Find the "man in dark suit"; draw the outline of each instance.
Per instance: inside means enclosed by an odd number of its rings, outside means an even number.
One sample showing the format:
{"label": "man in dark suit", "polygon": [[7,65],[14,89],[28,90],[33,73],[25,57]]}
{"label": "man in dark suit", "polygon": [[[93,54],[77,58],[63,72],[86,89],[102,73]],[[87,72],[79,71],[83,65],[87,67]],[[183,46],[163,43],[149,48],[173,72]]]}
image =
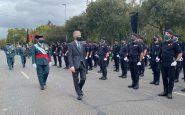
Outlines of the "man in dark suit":
{"label": "man in dark suit", "polygon": [[[83,94],[83,93],[82,89],[85,83],[86,78],[86,74],[85,59],[86,54],[85,49],[85,45],[80,42],[81,34],[81,32],[79,31],[74,31],[73,33],[74,41],[69,44],[68,53],[68,57],[70,68],[71,73],[72,71],[74,85],[76,92],[78,96],[77,98],[78,100],[82,100]],[[79,78],[78,76],[80,72],[80,80],[79,82]]]}

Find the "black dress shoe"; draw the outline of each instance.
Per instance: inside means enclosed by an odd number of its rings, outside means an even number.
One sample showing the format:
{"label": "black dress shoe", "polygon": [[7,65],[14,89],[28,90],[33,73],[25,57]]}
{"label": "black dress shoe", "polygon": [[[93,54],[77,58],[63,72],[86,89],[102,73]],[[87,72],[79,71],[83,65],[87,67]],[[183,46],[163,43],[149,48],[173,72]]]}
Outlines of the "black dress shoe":
{"label": "black dress shoe", "polygon": [[106,79],[108,78],[104,77],[100,80],[108,80]]}
{"label": "black dress shoe", "polygon": [[125,76],[124,74],[123,78],[127,78],[126,74]]}
{"label": "black dress shoe", "polygon": [[102,71],[98,71],[98,73],[102,73]]}
{"label": "black dress shoe", "polygon": [[181,90],[181,91],[185,92],[185,88]]}
{"label": "black dress shoe", "polygon": [[168,99],[172,99],[172,93],[168,93],[167,97]]}
{"label": "black dress shoe", "polygon": [[44,90],[45,89],[43,85],[42,87],[41,85],[40,90]]}
{"label": "black dress shoe", "polygon": [[78,95],[77,100],[82,100],[82,95]]}
{"label": "black dress shoe", "polygon": [[132,88],[135,89],[139,89],[139,85],[136,85]]}
{"label": "black dress shoe", "polygon": [[155,85],[159,85],[159,82],[155,82]]}
{"label": "black dress shoe", "polygon": [[155,82],[153,81],[151,82],[149,83],[151,84],[155,84]]}
{"label": "black dress shoe", "polygon": [[134,84],[132,84],[127,87],[129,88],[133,88],[134,86]]}
{"label": "black dress shoe", "polygon": [[53,66],[57,66],[55,63]]}
{"label": "black dress shoe", "polygon": [[117,77],[123,78],[123,75],[121,75]]}
{"label": "black dress shoe", "polygon": [[100,79],[104,78],[102,77],[100,78],[98,79]]}
{"label": "black dress shoe", "polygon": [[167,96],[167,93],[165,92],[161,92],[163,93],[158,94],[158,96]]}

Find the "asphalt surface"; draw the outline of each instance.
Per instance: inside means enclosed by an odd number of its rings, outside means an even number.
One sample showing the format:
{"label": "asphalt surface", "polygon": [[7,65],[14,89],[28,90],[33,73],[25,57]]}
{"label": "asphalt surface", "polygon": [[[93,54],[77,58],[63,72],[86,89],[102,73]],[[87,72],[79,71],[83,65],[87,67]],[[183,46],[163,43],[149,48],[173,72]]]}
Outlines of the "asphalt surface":
{"label": "asphalt surface", "polygon": [[[122,72],[113,72],[113,63],[111,62],[108,68],[108,80],[102,81],[98,79],[102,75],[97,72],[99,68],[96,68],[87,75],[87,79],[86,83],[84,87],[84,91],[85,95],[82,101],[78,101],[76,98],[76,94],[74,89],[72,77],[71,73],[63,68],[51,67],[50,72],[47,83],[46,89],[42,92],[40,89],[35,69],[31,66],[31,59],[27,60],[26,68],[22,68],[20,61],[20,59],[17,55],[15,59],[16,60],[14,70],[10,71],[7,66],[6,59],[4,52],[0,51],[0,115],[185,115],[185,93],[181,92],[180,90],[185,87],[185,83],[181,79],[183,75],[180,73],[180,82],[176,84],[174,90],[173,94],[173,98],[174,99],[170,100],[165,97],[157,97],[158,93],[162,92],[162,81],[159,86],[151,85],[149,83],[152,79],[152,74],[151,70],[146,67],[145,76],[140,79],[140,88],[141,89],[137,90],[126,88],[131,82],[130,76],[130,72],[128,72],[128,78],[124,79],[118,77]],[[64,68],[64,62],[63,65]]]}

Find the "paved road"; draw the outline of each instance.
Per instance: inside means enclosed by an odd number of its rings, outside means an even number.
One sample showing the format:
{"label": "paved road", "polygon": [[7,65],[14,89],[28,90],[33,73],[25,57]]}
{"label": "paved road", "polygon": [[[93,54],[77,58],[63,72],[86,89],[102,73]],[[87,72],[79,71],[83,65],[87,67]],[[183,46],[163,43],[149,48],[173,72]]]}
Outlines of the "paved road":
{"label": "paved road", "polygon": [[[14,70],[9,71],[7,66],[5,56],[3,52],[0,52],[0,115],[185,115],[185,93],[180,91],[184,86],[185,88],[185,83],[181,80],[179,84],[175,84],[174,99],[172,100],[163,97],[159,97],[156,95],[162,91],[162,84],[159,86],[150,85],[149,83],[152,79],[152,73],[150,69],[146,69],[145,77],[141,78],[139,90],[128,89],[127,87],[131,82],[130,77],[126,79],[122,79],[117,77],[120,73],[113,72],[112,62],[108,69],[108,81],[102,81],[98,79],[101,75],[97,73],[98,69],[95,69],[88,74],[86,83],[84,89],[85,97],[84,95],[83,101],[76,100],[76,96],[70,71],[61,68],[51,67],[51,68],[47,84],[46,90],[42,91],[39,88],[38,82],[36,74],[36,70],[31,66],[31,60],[28,60],[27,66],[23,69],[20,63],[20,59],[16,55],[16,61]],[[183,76],[181,74],[180,78]],[[130,73],[127,75],[130,76]]]}

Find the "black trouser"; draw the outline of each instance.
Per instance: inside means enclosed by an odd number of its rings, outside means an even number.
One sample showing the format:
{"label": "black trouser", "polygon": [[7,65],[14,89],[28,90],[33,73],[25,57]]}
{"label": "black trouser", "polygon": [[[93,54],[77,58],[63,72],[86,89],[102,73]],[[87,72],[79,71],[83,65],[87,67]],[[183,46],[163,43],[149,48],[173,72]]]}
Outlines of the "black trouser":
{"label": "black trouser", "polygon": [[183,60],[182,64],[183,68],[184,80],[185,82],[185,58],[183,58]]}
{"label": "black trouser", "polygon": [[69,63],[68,58],[69,57],[65,56],[64,57],[65,64],[67,68],[69,67]]}
{"label": "black trouser", "polygon": [[153,73],[153,80],[155,83],[160,81],[160,63],[155,61],[151,61],[151,66]]}
{"label": "black trouser", "polygon": [[49,66],[47,65],[37,65],[37,70],[36,68],[37,72],[38,78],[40,86],[44,86],[44,83],[45,85],[48,77],[49,71]]}
{"label": "black trouser", "polygon": [[119,57],[116,56],[118,55],[114,55],[115,68],[117,70],[119,70]]}
{"label": "black trouser", "polygon": [[107,77],[107,61],[104,60],[104,57],[99,57],[99,65],[103,75],[102,77],[108,78]]}
{"label": "black trouser", "polygon": [[[73,73],[72,72],[74,85],[77,95],[81,95],[82,93],[82,89],[85,83],[86,79],[86,69],[84,65],[83,64],[82,62],[79,68],[75,68],[75,73]],[[79,78],[79,72],[80,74],[80,81]]]}
{"label": "black trouser", "polygon": [[145,56],[144,63],[145,66],[149,65],[148,64],[148,60],[147,56]]}
{"label": "black trouser", "polygon": [[24,66],[26,63],[26,56],[24,55],[20,55],[22,64]]}
{"label": "black trouser", "polygon": [[93,67],[92,62],[92,58],[90,57],[89,56],[88,61],[89,69],[92,69],[92,65]]}
{"label": "black trouser", "polygon": [[57,58],[56,54],[53,54],[54,64],[55,65],[57,65]]}
{"label": "black trouser", "polygon": [[93,56],[94,66],[95,68],[98,64],[98,59],[94,54]]}
{"label": "black trouser", "polygon": [[175,70],[175,66],[170,66],[171,62],[170,64],[162,64],[161,71],[162,69],[162,76],[163,82],[164,92],[168,93],[172,93],[174,85]]}
{"label": "black trouser", "polygon": [[139,80],[138,67],[137,62],[131,61],[129,61],[130,70],[131,74],[132,83],[135,87],[135,85],[139,85]]}
{"label": "black trouser", "polygon": [[122,72],[122,76],[127,76],[127,63],[129,62],[125,61],[122,57],[121,60],[121,66]]}
{"label": "black trouser", "polygon": [[175,80],[179,80],[179,77],[180,71],[182,67],[182,63],[183,62],[179,61],[177,63],[175,74]]}
{"label": "black trouser", "polygon": [[144,58],[141,62],[141,65],[137,67],[139,67],[139,75],[144,74],[145,69],[144,60]]}
{"label": "black trouser", "polygon": [[62,57],[61,56],[57,56],[58,62],[59,62],[59,66],[62,67]]}

